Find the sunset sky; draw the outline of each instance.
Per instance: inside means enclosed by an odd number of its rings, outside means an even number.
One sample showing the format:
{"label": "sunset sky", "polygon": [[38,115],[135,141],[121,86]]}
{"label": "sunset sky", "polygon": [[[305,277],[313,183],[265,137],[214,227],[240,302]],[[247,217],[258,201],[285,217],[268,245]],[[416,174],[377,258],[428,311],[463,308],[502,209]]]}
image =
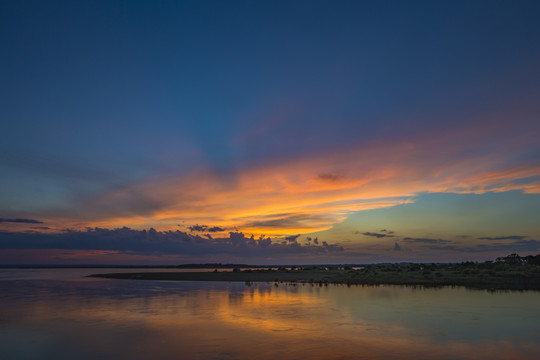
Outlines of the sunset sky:
{"label": "sunset sky", "polygon": [[481,261],[516,252],[523,255],[540,253],[540,1],[105,1],[22,1],[2,1],[0,12],[0,264],[172,264],[202,262],[273,264]]}

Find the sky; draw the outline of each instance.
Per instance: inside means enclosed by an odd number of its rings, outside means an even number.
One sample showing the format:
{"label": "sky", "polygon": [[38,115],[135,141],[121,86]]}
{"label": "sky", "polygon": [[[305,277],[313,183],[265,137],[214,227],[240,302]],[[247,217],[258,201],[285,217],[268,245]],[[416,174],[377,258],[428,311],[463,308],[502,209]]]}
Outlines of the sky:
{"label": "sky", "polygon": [[0,264],[173,264],[208,262],[270,264],[484,261],[513,253],[524,255],[540,253],[540,3],[536,1],[131,1],[22,1],[0,3]]}

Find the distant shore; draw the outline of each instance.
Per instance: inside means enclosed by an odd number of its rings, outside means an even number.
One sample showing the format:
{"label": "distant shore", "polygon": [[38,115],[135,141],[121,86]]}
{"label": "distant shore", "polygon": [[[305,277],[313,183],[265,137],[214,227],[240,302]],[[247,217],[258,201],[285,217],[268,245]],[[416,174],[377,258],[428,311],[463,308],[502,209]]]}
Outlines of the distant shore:
{"label": "distant shore", "polygon": [[231,271],[197,272],[146,272],[95,274],[90,276],[100,278],[142,280],[182,281],[217,281],[240,282],[308,283],[320,285],[333,284],[360,285],[384,285],[437,286],[463,286],[473,288],[519,290],[540,290],[540,267],[527,265],[485,263],[479,264],[473,262],[458,264],[411,264],[369,265],[358,268],[342,267],[319,267],[284,269],[235,269]]}

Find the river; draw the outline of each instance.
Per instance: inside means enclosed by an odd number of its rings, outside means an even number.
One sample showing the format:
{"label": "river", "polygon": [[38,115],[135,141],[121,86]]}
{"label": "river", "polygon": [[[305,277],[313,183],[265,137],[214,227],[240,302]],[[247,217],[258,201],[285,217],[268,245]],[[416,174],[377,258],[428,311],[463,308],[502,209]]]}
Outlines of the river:
{"label": "river", "polygon": [[121,271],[142,271],[133,269],[0,269],[0,359],[298,359],[537,359],[540,352],[540,291],[500,291],[472,290],[459,287],[428,288],[397,286],[293,285],[268,283],[168,282],[85,278],[88,274]]}

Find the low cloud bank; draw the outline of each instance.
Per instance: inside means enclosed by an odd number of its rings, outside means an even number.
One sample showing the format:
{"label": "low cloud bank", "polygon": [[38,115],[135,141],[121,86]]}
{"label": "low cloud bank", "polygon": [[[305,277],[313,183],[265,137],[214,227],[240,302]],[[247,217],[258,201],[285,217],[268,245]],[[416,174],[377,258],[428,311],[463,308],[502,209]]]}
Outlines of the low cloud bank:
{"label": "low cloud bank", "polygon": [[230,254],[236,256],[247,256],[304,255],[320,255],[343,252],[344,248],[338,245],[325,242],[317,243],[300,244],[295,239],[277,240],[267,237],[248,237],[241,232],[230,232],[228,237],[213,238],[209,236],[201,236],[179,231],[157,231],[152,228],[145,230],[138,230],[125,227],[116,229],[90,228],[83,231],[69,230],[59,233],[0,232],[0,249],[59,249],[82,250],[112,250],[130,253],[159,254],[175,254],[199,256],[222,254]]}

